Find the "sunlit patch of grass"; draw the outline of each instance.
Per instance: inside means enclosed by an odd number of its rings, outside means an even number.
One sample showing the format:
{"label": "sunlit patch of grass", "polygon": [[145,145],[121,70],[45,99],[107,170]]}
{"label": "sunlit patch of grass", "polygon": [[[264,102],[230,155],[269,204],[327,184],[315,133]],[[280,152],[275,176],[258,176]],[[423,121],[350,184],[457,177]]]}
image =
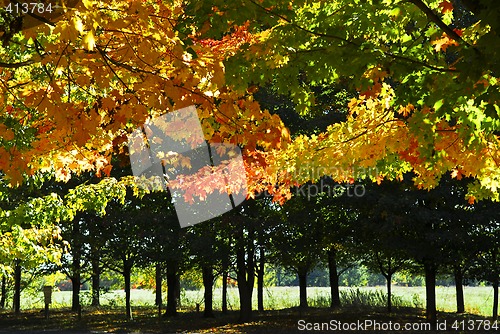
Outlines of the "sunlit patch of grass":
{"label": "sunlit patch of grass", "polygon": [[[385,287],[369,287],[351,288],[341,287],[341,298],[344,305],[356,306],[357,305],[365,307],[369,305],[376,307],[385,307],[386,299],[386,292]],[[297,307],[299,303],[299,287],[265,287],[264,292],[264,306],[266,310],[277,310]],[[493,295],[492,288],[488,287],[464,287],[466,309],[468,313],[487,316],[491,315]],[[406,287],[394,286],[392,299],[394,307],[412,307],[421,308],[425,306],[425,287]],[[445,312],[456,312],[455,287],[436,287],[438,310]],[[330,287],[308,287],[308,301],[310,307],[330,307]],[[180,312],[190,312],[195,311],[197,302],[203,311],[203,290],[195,291],[184,290],[181,295],[181,305]],[[107,292],[101,296],[101,302],[103,306],[123,312],[125,304],[125,294],[123,290]],[[132,309],[140,307],[153,307],[155,297],[153,292],[149,290],[131,290]],[[53,292],[53,301],[51,308],[55,309],[71,307],[71,291]],[[23,294],[21,304],[23,309],[44,308],[43,299],[41,291],[38,295],[32,296]],[[238,288],[228,288],[228,309],[234,311],[239,309]],[[216,287],[213,292],[213,304],[214,310],[222,310],[222,289]],[[84,297],[82,301],[83,309],[91,311],[90,298]],[[253,307],[257,310],[257,291],[254,289],[253,300]],[[83,294],[89,294],[89,291],[82,291]]]}

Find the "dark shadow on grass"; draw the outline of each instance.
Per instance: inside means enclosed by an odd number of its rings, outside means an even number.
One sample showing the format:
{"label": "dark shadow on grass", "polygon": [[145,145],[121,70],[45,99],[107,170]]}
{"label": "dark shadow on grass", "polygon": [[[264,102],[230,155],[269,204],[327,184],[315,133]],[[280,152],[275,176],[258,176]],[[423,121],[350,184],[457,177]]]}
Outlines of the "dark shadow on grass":
{"label": "dark shadow on grass", "polygon": [[[299,328],[299,320],[303,323],[320,324],[329,323],[355,323],[360,321],[375,320],[380,323],[425,323],[424,310],[413,308],[394,308],[393,313],[387,313],[385,308],[370,308],[350,307],[334,310],[327,308],[315,308],[311,307],[306,309],[293,308],[278,310],[267,310],[263,313],[254,313],[253,321],[245,323],[238,323],[239,311],[230,311],[226,314],[215,311],[213,318],[204,318],[202,312],[178,312],[177,316],[173,318],[158,317],[158,313],[156,307],[133,307],[134,320],[126,320],[124,308],[115,308],[83,309],[82,319],[78,320],[77,316],[68,309],[62,309],[52,310],[50,318],[45,320],[41,310],[33,310],[23,311],[18,317],[7,311],[0,311],[0,333],[24,333],[28,334],[51,333],[129,333],[212,333],[301,333],[308,332]],[[469,314],[439,313],[438,317],[440,321],[447,320],[449,332],[462,333],[449,327],[456,321],[486,320],[487,318]],[[320,331],[313,333],[332,333],[332,330]],[[359,331],[348,331],[353,334]],[[383,333],[391,333],[390,330]]]}

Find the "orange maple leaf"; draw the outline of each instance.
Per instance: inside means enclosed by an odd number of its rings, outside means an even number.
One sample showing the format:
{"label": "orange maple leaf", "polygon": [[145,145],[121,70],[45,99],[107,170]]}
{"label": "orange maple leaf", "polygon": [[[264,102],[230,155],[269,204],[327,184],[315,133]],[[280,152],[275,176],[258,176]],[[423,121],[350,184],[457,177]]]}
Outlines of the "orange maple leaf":
{"label": "orange maple leaf", "polygon": [[456,180],[461,180],[463,174],[462,174],[460,169],[453,169],[452,174],[451,172],[451,177],[454,178],[458,179]]}
{"label": "orange maple leaf", "polygon": [[473,195],[469,196],[468,201],[468,203],[472,205],[473,204],[474,204],[476,199],[475,196],[471,196]]}
{"label": "orange maple leaf", "polygon": [[451,2],[447,0],[445,0],[440,3],[438,7],[442,8],[441,9],[441,13],[444,14],[450,11],[453,11],[453,6]]}
{"label": "orange maple leaf", "polygon": [[408,117],[410,113],[414,110],[414,106],[411,103],[406,106],[400,106],[398,113],[404,116],[404,117]]}

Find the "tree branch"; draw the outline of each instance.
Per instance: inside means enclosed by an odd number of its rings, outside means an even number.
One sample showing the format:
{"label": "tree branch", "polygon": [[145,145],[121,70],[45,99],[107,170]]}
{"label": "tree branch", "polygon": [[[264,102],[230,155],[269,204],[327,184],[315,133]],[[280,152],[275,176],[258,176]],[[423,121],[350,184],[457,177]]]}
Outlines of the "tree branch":
{"label": "tree branch", "polygon": [[19,68],[25,66],[30,65],[36,62],[33,60],[29,60],[27,61],[16,63],[10,63],[0,62],[0,67],[5,68]]}
{"label": "tree branch", "polygon": [[440,27],[449,37],[462,44],[468,45],[468,43],[463,40],[454,30],[443,22],[439,16],[435,14],[433,10],[428,7],[422,0],[407,0],[417,6],[420,10],[426,14],[429,19]]}

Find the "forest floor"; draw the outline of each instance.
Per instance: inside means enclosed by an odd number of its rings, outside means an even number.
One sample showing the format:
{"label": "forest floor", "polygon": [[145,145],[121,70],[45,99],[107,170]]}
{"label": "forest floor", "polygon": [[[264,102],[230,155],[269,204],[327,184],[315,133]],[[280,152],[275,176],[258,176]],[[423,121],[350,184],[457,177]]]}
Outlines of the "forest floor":
{"label": "forest floor", "polygon": [[[355,333],[369,331],[388,333],[413,332],[431,332],[423,330],[425,321],[423,310],[410,308],[398,309],[390,314],[383,310],[371,309],[343,309],[338,311],[322,308],[311,308],[304,310],[296,308],[268,311],[261,313],[254,311],[253,322],[238,323],[238,311],[232,311],[226,314],[215,312],[215,318],[203,318],[203,313],[189,312],[180,312],[175,318],[158,317],[157,311],[152,306],[133,309],[134,320],[127,320],[124,314],[124,308],[86,308],[80,317],[66,309],[51,310],[49,319],[45,319],[43,310],[27,310],[16,316],[10,311],[0,311],[0,333],[23,333],[27,334],[58,333],[68,334],[85,333],[118,333],[122,334],[163,333],[302,333],[306,332],[323,333],[341,332],[346,333]],[[440,333],[448,332],[453,333],[493,333],[498,331],[490,327],[488,318],[468,314],[438,313],[438,330],[433,332]],[[372,326],[367,326],[371,322]]]}

